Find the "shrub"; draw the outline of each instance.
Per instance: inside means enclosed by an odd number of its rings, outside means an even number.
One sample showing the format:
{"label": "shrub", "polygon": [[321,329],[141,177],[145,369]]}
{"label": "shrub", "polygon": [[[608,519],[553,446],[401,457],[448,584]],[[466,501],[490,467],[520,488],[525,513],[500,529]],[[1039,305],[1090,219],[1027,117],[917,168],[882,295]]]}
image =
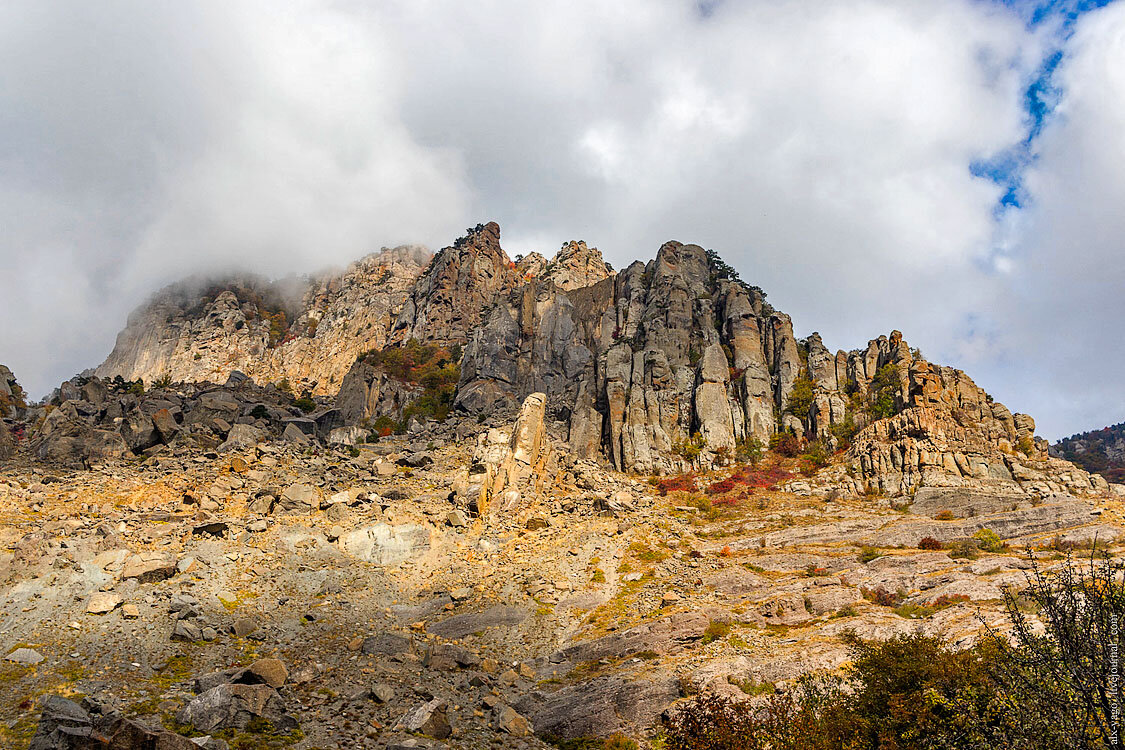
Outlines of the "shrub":
{"label": "shrub", "polygon": [[695,474],[688,473],[656,481],[656,488],[659,495],[664,496],[676,491],[692,492],[696,490],[697,482]]}
{"label": "shrub", "polygon": [[891,591],[882,585],[880,585],[874,589],[870,589],[866,587],[861,587],[860,591],[863,598],[877,605],[887,607],[896,607],[901,604],[905,597],[905,592],[901,591]]}
{"label": "shrub", "polygon": [[314,411],[317,407],[316,403],[310,396],[303,396],[294,400],[293,405],[300,409],[302,411],[306,413]]}
{"label": "shrub", "polygon": [[803,420],[807,419],[815,399],[815,382],[807,377],[803,377],[795,380],[786,401],[785,412],[793,415]]}
{"label": "shrub", "polygon": [[973,536],[977,543],[978,548],[986,552],[995,553],[1001,552],[1004,548],[1004,544],[1000,537],[993,531],[985,528],[977,531]]}
{"label": "shrub", "polygon": [[731,625],[727,622],[716,620],[712,620],[705,630],[702,642],[704,645],[724,638],[730,633]]}
{"label": "shrub", "polygon": [[979,555],[979,550],[975,539],[961,539],[952,543],[949,553],[949,556],[954,559],[976,559]]}
{"label": "shrub", "polygon": [[809,443],[801,457],[803,463],[802,472],[808,475],[815,473],[815,471],[828,465],[830,461],[830,454],[826,446],[818,439]]}
{"label": "shrub", "polygon": [[262,404],[258,404],[250,411],[249,415],[255,419],[269,419],[269,412],[267,407]]}
{"label": "shrub", "polygon": [[800,443],[798,438],[793,434],[789,432],[782,432],[772,435],[769,444],[770,450],[780,455],[792,458],[797,456],[800,451]]}
{"label": "shrub", "polygon": [[860,562],[867,563],[883,556],[883,553],[876,547],[869,545],[864,545],[861,549],[859,556]]}
{"label": "shrub", "polygon": [[901,386],[898,366],[892,363],[878,369],[871,383],[869,410],[873,417],[877,419],[886,418],[892,416],[896,413],[897,394]]}
{"label": "shrub", "polygon": [[748,463],[752,466],[756,466],[760,461],[762,457],[764,445],[757,437],[749,436],[737,442],[735,454],[738,460]]}
{"label": "shrub", "polygon": [[674,443],[672,447],[673,451],[682,457],[690,463],[694,462],[699,456],[705,444],[702,436],[699,432],[695,432],[686,440],[679,440]]}
{"label": "shrub", "polygon": [[937,520],[941,521],[954,520],[954,515],[952,511],[947,509],[942,509],[937,512],[934,517],[936,521]]}
{"label": "shrub", "polygon": [[918,544],[918,548],[924,550],[939,550],[943,549],[943,544],[935,538],[927,536],[922,538]]}

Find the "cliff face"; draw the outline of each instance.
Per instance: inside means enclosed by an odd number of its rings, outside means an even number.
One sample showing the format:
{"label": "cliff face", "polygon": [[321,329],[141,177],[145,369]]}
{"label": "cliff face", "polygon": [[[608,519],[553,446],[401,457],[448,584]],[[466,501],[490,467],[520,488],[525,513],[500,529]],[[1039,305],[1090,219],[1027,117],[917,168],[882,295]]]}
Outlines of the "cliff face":
{"label": "cliff face", "polygon": [[295,388],[307,388],[318,394],[334,394],[359,353],[386,346],[390,330],[417,278],[429,262],[430,254],[422,248],[407,246],[382,251],[355,262],[342,273],[299,283],[295,291],[255,278],[232,279],[205,285],[185,283],[165,289],[132,315],[108,358],[94,372],[100,378],[144,379],[148,384],[166,376],[175,382],[207,381],[223,383],[233,370],[242,371],[260,382],[276,382],[287,378]]}
{"label": "cliff face", "polygon": [[[710,453],[733,452],[737,440],[751,436],[767,439],[777,426],[777,413],[786,400],[801,367],[790,318],[769,308],[761,291],[718,275],[706,252],[698,246],[669,241],[649,264],[635,263],[621,273],[575,289],[559,285],[555,279],[589,278],[589,249],[577,254],[571,245],[564,249],[541,278],[532,278],[497,303],[466,346],[456,404],[472,413],[513,406],[533,391],[545,393],[554,414],[568,421],[571,447],[583,458],[605,453],[617,468],[644,472],[682,467],[682,449],[697,432]],[[579,273],[569,270],[578,258]]]}
{"label": "cliff face", "polygon": [[784,431],[843,454],[848,473],[826,474],[822,485],[857,492],[905,493],[919,486],[956,486],[970,480],[1039,491],[1100,492],[1105,482],[1046,454],[1046,443],[1034,440],[1034,420],[996,403],[962,371],[929,363],[896,332],[874,339],[862,350],[830,352],[817,333],[798,341],[790,317],[772,308],[759,288],[746,284],[717,255],[694,244],[666,242],[649,263],[636,262],[617,274],[584,241],[567,242],[551,260],[534,252],[513,262],[500,245],[500,227],[482,223],[433,257],[418,248],[404,247],[363,258],[341,274],[309,281],[293,296],[262,280],[241,279],[207,289],[171,287],[133,315],[97,376],[222,382],[236,369],[263,383],[288,379],[293,386],[337,397],[336,410],[345,423],[368,423],[381,416],[399,419],[409,405],[425,395],[424,384],[396,378],[358,355],[414,341],[463,352],[453,406],[461,412],[485,415],[519,406],[531,393],[543,393],[548,419],[565,432],[571,449],[582,458],[603,459],[624,472],[672,472],[727,463],[752,444]]}

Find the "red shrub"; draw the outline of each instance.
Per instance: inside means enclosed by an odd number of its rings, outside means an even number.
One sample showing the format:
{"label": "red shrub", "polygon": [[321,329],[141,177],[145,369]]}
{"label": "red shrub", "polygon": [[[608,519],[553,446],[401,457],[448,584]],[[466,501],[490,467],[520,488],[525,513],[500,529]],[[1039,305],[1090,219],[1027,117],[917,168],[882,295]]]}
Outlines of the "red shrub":
{"label": "red shrub", "polygon": [[935,538],[927,536],[922,538],[918,544],[918,548],[924,550],[939,550],[943,549],[942,543]]}
{"label": "red shrub", "polygon": [[930,602],[930,606],[939,608],[951,606],[957,603],[970,601],[970,597],[968,595],[960,594],[951,595],[945,594]]}
{"label": "red shrub", "polygon": [[774,452],[787,457],[796,457],[800,452],[800,441],[793,433],[777,433],[771,438],[770,447]]}
{"label": "red shrub", "polygon": [[655,483],[657,491],[660,496],[665,496],[671,492],[680,491],[690,492],[696,490],[696,478],[694,474],[690,473],[659,480]]}

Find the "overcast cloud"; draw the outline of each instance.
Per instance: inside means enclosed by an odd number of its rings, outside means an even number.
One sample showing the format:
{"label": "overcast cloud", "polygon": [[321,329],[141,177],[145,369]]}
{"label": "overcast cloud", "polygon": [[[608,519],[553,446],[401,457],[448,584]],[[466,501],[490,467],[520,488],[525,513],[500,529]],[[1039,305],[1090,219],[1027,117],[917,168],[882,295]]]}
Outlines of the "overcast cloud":
{"label": "overcast cloud", "polygon": [[[618,267],[653,256],[662,241],[673,238],[714,248],[793,317],[799,334],[819,330],[831,348],[854,348],[897,327],[932,359],[960,366],[1011,408],[1035,415],[1049,438],[1125,419],[1123,334],[1125,270],[1125,4],[1118,2],[1067,21],[1072,4],[1050,1],[1035,15],[1026,3],[931,1],[779,2],[344,2],[148,2],[50,3],[35,0],[0,4],[0,261],[0,357],[36,396],[106,356],[129,311],[157,288],[186,274],[247,267],[273,276],[342,264],[381,246],[413,241],[440,248],[477,221],[497,220],[508,252],[553,252],[565,239],[585,238]],[[1030,112],[1027,91],[1038,82],[1051,91],[1045,118]]]}

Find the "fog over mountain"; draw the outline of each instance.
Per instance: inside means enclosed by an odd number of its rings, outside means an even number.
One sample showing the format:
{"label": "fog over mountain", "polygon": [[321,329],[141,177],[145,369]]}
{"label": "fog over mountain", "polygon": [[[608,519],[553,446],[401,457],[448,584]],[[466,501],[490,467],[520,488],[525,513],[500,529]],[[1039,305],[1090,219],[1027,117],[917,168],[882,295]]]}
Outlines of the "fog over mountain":
{"label": "fog over mountain", "polygon": [[713,248],[792,316],[798,336],[818,329],[829,349],[861,347],[875,333],[899,329],[929,357],[961,367],[1005,404],[1036,416],[1040,434],[1050,438],[1122,421],[1125,385],[1125,266],[1119,258],[1125,229],[1125,4],[869,1],[835,5],[792,2],[445,3],[411,2],[192,3],[2,4],[0,12],[0,156],[0,298],[0,357],[35,397],[106,357],[129,312],[159,287],[189,275],[211,275],[238,268],[273,277],[343,265],[382,246],[416,243],[442,248],[477,222],[499,221],[509,253],[539,251],[549,258],[566,239],[585,239],[619,269],[673,239]]}

